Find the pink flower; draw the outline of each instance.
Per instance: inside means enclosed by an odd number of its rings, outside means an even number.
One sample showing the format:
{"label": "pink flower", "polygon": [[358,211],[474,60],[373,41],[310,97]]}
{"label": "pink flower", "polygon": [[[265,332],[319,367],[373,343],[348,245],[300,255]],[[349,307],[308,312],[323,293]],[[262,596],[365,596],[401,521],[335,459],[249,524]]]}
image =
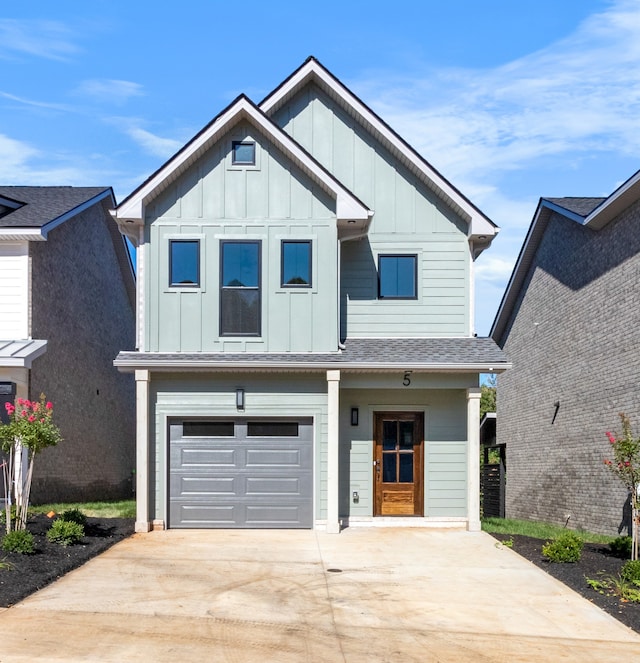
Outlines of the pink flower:
{"label": "pink flower", "polygon": [[616,440],[614,436],[611,432],[606,432],[606,436],[607,436],[611,444],[615,444]]}
{"label": "pink flower", "polygon": [[604,462],[605,465],[610,466],[612,464],[611,460],[605,459]]}
{"label": "pink flower", "polygon": [[26,417],[27,413],[26,410],[23,409],[21,412],[21,416],[24,417]]}
{"label": "pink flower", "polygon": [[32,404],[31,403],[29,400],[24,400],[23,404],[28,408],[30,408]]}
{"label": "pink flower", "polygon": [[50,401],[46,403],[46,409],[48,410],[52,410],[53,408],[53,406],[51,402]]}
{"label": "pink flower", "polygon": [[8,413],[11,414],[15,409],[14,405],[9,402],[6,402],[5,404],[5,408]]}
{"label": "pink flower", "polygon": [[630,462],[628,461],[627,461],[624,463],[625,467],[629,467],[630,466]]}
{"label": "pink flower", "polygon": [[34,412],[37,412],[39,410],[40,406],[40,404],[38,403],[34,403],[32,408]]}
{"label": "pink flower", "polygon": [[23,400],[25,399],[19,398],[17,400],[18,405],[23,405],[25,401]]}
{"label": "pink flower", "polygon": [[30,422],[34,422],[35,421],[35,417],[34,415],[30,415],[28,418],[29,423]]}

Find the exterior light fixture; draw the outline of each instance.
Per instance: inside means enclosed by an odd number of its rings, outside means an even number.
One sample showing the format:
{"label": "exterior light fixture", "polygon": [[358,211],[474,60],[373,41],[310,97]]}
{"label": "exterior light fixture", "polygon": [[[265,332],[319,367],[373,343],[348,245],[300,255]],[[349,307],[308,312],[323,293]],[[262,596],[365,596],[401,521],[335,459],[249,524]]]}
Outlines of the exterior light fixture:
{"label": "exterior light fixture", "polygon": [[244,410],[245,406],[245,394],[244,389],[240,388],[239,388],[237,389],[236,390],[236,408],[239,410]]}
{"label": "exterior light fixture", "polygon": [[354,426],[358,426],[359,420],[359,411],[357,407],[353,407],[352,409],[351,407],[351,425]]}

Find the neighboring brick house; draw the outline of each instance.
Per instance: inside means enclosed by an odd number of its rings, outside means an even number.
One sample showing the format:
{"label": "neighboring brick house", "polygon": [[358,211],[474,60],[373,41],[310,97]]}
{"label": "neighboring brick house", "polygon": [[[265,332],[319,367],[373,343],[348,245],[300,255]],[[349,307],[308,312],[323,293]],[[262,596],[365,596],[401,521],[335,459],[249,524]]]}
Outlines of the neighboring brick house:
{"label": "neighboring brick house", "polygon": [[605,431],[621,429],[618,413],[627,413],[638,430],[640,426],[640,256],[640,172],[636,174],[607,198],[555,198],[541,199],[490,334],[505,351],[514,367],[498,378],[497,442],[507,444],[507,474],[506,517],[541,520],[564,524],[569,518],[569,526],[614,535],[628,525],[627,490],[602,462],[610,450]]}
{"label": "neighboring brick house", "polygon": [[116,208],[119,227],[138,245],[138,352],[120,352],[115,365],[136,375],[138,401],[137,530],[168,527],[322,528],[337,533],[344,524],[479,528],[479,374],[507,369],[505,356],[491,339],[476,338],[473,331],[473,261],[495,238],[497,227],[314,58],[310,58],[257,106],[242,94]]}
{"label": "neighboring brick house", "polygon": [[120,498],[132,496],[132,473],[135,466],[135,386],[131,378],[114,370],[112,361],[122,347],[135,347],[135,280],[128,251],[108,212],[115,202],[110,187],[54,187],[0,186],[0,375],[2,400],[13,400],[15,396],[36,399],[43,393],[55,404],[55,419],[65,440],[56,447],[44,450],[35,463],[31,497],[33,502]]}

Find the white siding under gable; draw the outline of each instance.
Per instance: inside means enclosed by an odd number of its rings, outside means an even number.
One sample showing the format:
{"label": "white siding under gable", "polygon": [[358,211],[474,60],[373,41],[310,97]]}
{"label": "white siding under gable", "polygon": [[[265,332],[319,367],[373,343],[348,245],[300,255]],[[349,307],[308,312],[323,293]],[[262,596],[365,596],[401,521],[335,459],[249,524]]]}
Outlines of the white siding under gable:
{"label": "white siding under gable", "polygon": [[0,242],[0,339],[6,340],[19,339],[25,339],[29,337],[28,313],[29,309],[29,282],[28,259],[29,253],[28,242]]}

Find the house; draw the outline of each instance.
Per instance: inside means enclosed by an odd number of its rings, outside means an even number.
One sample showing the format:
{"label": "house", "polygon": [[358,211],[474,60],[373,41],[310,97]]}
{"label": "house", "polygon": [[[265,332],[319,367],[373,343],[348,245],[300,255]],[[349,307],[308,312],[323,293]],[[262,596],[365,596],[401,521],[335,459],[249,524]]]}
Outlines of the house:
{"label": "house", "polygon": [[67,501],[131,497],[133,472],[135,465],[135,381],[114,369],[113,360],[121,348],[134,346],[135,281],[128,251],[108,212],[116,204],[110,187],[0,186],[0,405],[19,397],[37,400],[42,392],[55,404],[55,418],[64,439],[57,447],[44,450],[35,462],[31,494],[32,502]]}
{"label": "house", "polygon": [[605,433],[621,429],[618,413],[629,414],[635,427],[640,426],[640,315],[636,306],[640,281],[640,171],[606,198],[541,198],[490,333],[505,351],[514,368],[498,377],[497,439],[508,449],[508,472],[506,498],[506,517],[548,521],[612,535],[623,532],[628,525],[627,490],[602,462],[611,453]]}
{"label": "house", "polygon": [[321,528],[337,533],[342,525],[394,523],[479,528],[479,373],[505,369],[505,356],[492,340],[473,336],[473,261],[497,234],[496,226],[313,57],[309,59],[258,105],[241,94],[154,174],[120,203],[113,213],[121,230],[137,247],[138,285],[137,352],[121,352],[114,363],[123,371],[134,372],[137,386],[137,529],[194,527]]}

